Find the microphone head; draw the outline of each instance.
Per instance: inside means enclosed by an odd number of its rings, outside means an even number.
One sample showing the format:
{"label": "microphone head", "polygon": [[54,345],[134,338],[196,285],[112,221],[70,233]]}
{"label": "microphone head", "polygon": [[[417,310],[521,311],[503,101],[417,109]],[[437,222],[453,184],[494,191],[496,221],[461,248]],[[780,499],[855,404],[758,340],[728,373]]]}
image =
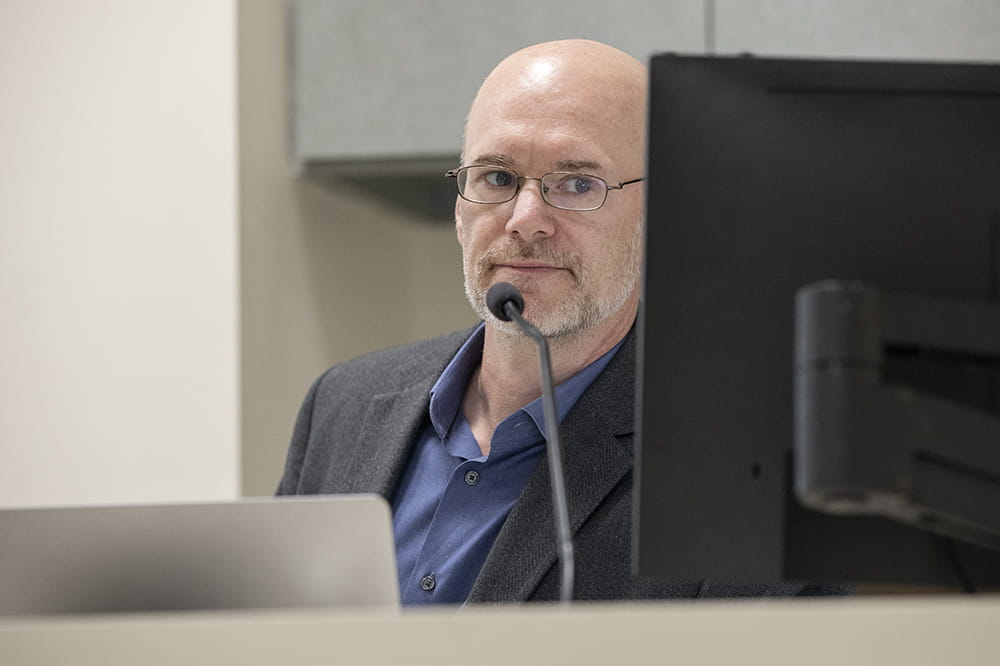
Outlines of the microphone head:
{"label": "microphone head", "polygon": [[486,295],[486,304],[491,313],[499,319],[503,321],[510,321],[511,317],[506,313],[506,306],[509,302],[517,309],[518,313],[523,312],[524,306],[524,301],[522,296],[518,289],[513,285],[505,282],[500,282],[491,286]]}

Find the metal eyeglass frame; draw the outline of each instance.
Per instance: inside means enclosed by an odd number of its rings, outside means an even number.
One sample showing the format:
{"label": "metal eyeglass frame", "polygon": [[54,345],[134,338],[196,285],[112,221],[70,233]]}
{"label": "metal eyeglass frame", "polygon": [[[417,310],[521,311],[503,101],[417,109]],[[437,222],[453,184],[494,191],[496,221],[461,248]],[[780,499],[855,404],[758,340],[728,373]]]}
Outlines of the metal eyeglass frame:
{"label": "metal eyeglass frame", "polygon": [[[554,204],[548,199],[546,187],[540,187],[541,198],[546,204],[556,209],[581,212],[598,210],[606,203],[608,192],[612,190],[622,190],[626,185],[642,182],[646,178],[639,178],[621,182],[616,185],[610,184],[603,178],[582,172],[560,171],[547,172],[540,177],[534,177],[522,176],[512,169],[496,165],[484,165],[476,164],[463,166],[447,171],[445,177],[456,179],[456,188],[461,198],[472,203],[490,205],[506,203],[513,200],[519,193],[524,180],[536,180],[541,184],[544,177],[552,175],[577,175],[600,181],[605,185],[604,197],[599,205],[585,208],[570,208]],[[509,197],[500,201],[482,201],[467,197],[461,190],[459,177],[461,173],[472,168],[489,168],[494,169],[512,174],[515,178],[517,185]]]}

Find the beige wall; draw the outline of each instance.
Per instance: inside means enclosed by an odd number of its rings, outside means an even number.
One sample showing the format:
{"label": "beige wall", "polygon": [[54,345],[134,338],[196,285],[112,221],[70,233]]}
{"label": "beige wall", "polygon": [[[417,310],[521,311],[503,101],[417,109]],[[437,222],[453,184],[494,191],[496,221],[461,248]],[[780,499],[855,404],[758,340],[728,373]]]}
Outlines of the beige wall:
{"label": "beige wall", "polygon": [[0,506],[232,498],[238,493],[236,199],[234,59],[234,2],[197,0],[4,0],[0,6],[0,371]]}
{"label": "beige wall", "polygon": [[0,506],[186,500],[269,494],[274,490],[299,401],[313,378],[331,363],[371,349],[468,325],[474,320],[461,293],[460,258],[449,219],[436,224],[411,219],[347,185],[316,184],[298,179],[289,164],[287,140],[285,10],[281,1],[51,0],[0,5],[0,146],[0,376]]}

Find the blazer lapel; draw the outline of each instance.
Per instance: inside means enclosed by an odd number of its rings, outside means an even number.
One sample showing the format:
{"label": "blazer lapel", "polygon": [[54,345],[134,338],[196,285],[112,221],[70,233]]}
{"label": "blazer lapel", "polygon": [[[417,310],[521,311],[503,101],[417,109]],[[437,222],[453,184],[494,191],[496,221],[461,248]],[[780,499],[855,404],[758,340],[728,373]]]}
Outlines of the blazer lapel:
{"label": "blazer lapel", "polygon": [[[561,425],[561,435],[571,527],[574,534],[633,466],[632,436],[634,416],[634,376],[635,348],[634,333],[630,333],[614,359],[575,404]],[[526,600],[558,558],[548,462],[546,457],[536,470],[502,528],[470,594],[469,601]]]}
{"label": "blazer lapel", "polygon": [[408,456],[429,416],[430,392],[438,378],[462,345],[475,330],[474,326],[465,331],[455,333],[440,339],[434,348],[423,351],[410,361],[410,365],[397,368],[402,377],[413,378],[402,382],[399,390],[374,395],[368,403],[350,459],[344,468],[339,487],[344,487],[344,492],[361,493],[378,493],[389,500],[401,475]]}
{"label": "blazer lapel", "polygon": [[406,458],[422,427],[428,412],[429,394],[436,377],[432,376],[395,393],[376,395],[371,400],[365,415],[353,456],[347,468],[346,479],[346,492],[359,493],[377,493],[389,498],[402,471]]}

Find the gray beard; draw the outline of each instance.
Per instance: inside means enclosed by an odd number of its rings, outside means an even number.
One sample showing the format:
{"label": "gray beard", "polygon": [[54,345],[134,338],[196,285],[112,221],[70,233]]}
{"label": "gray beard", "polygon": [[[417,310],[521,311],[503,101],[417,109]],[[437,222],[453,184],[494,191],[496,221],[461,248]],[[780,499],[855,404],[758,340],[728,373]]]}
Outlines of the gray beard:
{"label": "gray beard", "polygon": [[[579,262],[562,256],[554,264],[570,267],[577,281],[576,296],[540,315],[536,313],[531,322],[546,338],[556,339],[578,335],[598,325],[619,310],[639,283],[641,264],[641,233],[637,233],[633,238],[627,251],[620,279],[615,290],[602,299],[592,294],[581,296],[587,292],[588,280]],[[506,322],[498,319],[490,312],[486,304],[486,293],[491,285],[487,281],[486,275],[489,265],[511,255],[511,249],[505,252],[497,251],[486,253],[470,266],[468,260],[464,258],[465,286],[466,298],[477,315],[495,328],[499,333],[510,336],[522,336],[523,332],[515,321]],[[514,249],[519,257],[550,258],[545,254],[533,250],[531,246],[519,246]]]}

